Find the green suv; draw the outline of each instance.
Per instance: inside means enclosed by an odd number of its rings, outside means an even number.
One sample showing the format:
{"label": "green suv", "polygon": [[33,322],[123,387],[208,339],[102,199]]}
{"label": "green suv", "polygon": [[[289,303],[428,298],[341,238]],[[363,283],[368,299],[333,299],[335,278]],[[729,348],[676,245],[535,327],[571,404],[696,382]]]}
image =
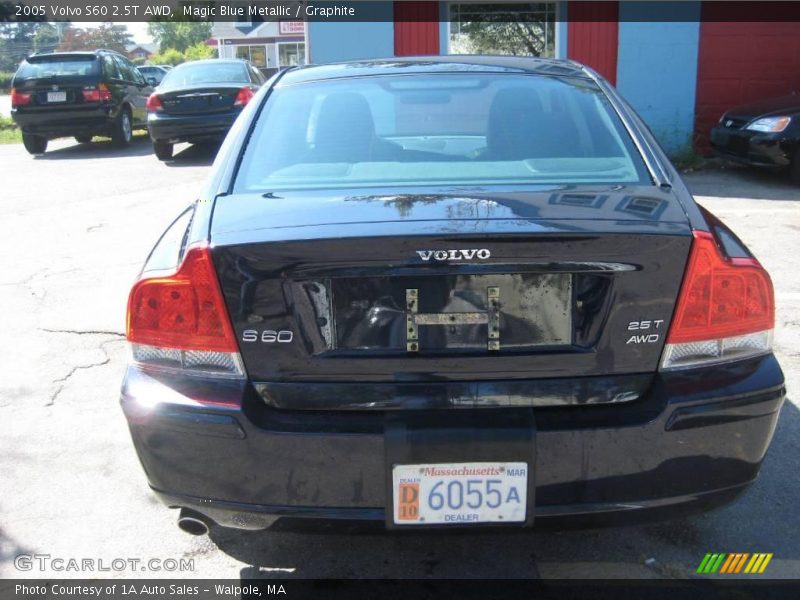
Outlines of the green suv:
{"label": "green suv", "polygon": [[79,143],[89,143],[94,135],[110,136],[116,145],[125,146],[131,141],[133,129],[146,129],[146,101],[152,90],[142,75],[129,60],[120,54],[107,50],[78,52],[56,52],[30,56],[20,64],[12,82],[11,115],[22,131],[24,147],[30,154],[41,154],[46,151],[48,140],[73,135]]}

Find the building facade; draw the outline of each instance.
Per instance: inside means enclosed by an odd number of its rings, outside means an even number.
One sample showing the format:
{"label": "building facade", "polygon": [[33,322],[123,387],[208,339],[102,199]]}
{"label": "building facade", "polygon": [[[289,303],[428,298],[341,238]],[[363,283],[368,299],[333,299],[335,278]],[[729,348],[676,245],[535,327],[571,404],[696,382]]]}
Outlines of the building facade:
{"label": "building facade", "polygon": [[262,22],[240,21],[236,22],[215,22],[212,36],[217,40],[218,58],[240,58],[249,60],[268,76],[280,69],[306,63],[308,59],[308,46],[306,36],[306,24],[302,21],[281,21]]}
{"label": "building facade", "polygon": [[[736,3],[701,1],[674,2],[596,1],[505,2],[496,4],[467,1],[409,1],[383,2],[374,22],[308,22],[303,36],[305,60],[316,63],[395,56],[476,53],[524,54],[574,59],[591,66],[612,82],[642,116],[668,152],[677,153],[693,147],[706,150],[708,132],[725,109],[748,101],[800,91],[800,3]],[[283,67],[279,47],[268,64]],[[278,44],[280,36],[257,33],[271,44]]]}
{"label": "building facade", "polygon": [[126,47],[126,51],[129,59],[143,61],[149,59],[157,50],[157,44],[132,44]]}

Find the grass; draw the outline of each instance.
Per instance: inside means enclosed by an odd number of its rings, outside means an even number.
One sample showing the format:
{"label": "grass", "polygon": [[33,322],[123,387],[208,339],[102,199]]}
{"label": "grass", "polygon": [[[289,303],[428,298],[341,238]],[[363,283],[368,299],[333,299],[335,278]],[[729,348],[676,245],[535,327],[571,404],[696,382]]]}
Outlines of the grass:
{"label": "grass", "polygon": [[[19,129],[10,117],[0,115],[0,144],[13,144],[22,142],[22,137]],[[134,137],[141,137],[149,135],[146,130],[144,131],[136,131],[133,133]],[[110,138],[95,136],[94,141],[110,141]]]}
{"label": "grass", "polygon": [[681,150],[670,156],[670,158],[674,166],[681,172],[689,172],[703,168],[705,160],[702,156],[695,152],[694,148],[690,146],[682,150]]}
{"label": "grass", "polygon": [[21,143],[21,133],[19,129],[10,117],[0,116],[0,144],[6,144]]}

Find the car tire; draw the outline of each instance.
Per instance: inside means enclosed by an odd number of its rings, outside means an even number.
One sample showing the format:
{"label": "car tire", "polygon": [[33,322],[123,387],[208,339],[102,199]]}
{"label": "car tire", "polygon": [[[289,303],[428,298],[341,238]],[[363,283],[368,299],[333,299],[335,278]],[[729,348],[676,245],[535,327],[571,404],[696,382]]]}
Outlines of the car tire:
{"label": "car tire", "polygon": [[791,181],[795,184],[800,185],[800,148],[795,153],[792,163],[790,171],[790,177]]}
{"label": "car tire", "polygon": [[45,153],[48,143],[47,138],[41,136],[23,133],[22,136],[24,148],[32,155],[39,155]]}
{"label": "car tire", "polygon": [[80,136],[75,136],[75,139],[78,143],[83,144],[87,144],[92,142],[93,136],[89,135],[78,135]]}
{"label": "car tire", "polygon": [[173,144],[165,142],[153,142],[154,152],[157,158],[162,161],[170,160],[173,155]]}
{"label": "car tire", "polygon": [[114,124],[114,127],[112,133],[112,141],[116,147],[125,147],[130,144],[132,137],[132,119],[130,110],[126,107],[120,110],[120,112]]}

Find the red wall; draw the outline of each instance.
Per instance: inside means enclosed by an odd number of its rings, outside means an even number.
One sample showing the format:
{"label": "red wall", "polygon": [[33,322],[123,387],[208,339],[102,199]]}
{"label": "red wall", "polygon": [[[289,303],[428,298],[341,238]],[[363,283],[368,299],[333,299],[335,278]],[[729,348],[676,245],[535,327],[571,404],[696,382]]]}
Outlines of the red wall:
{"label": "red wall", "polygon": [[594,69],[612,83],[616,85],[617,64],[619,3],[615,1],[602,1],[598,2],[588,1],[570,1],[567,8],[568,32],[567,53],[569,57]]}
{"label": "red wall", "polygon": [[[695,133],[696,145],[700,151],[708,151],[708,134],[723,112],[737,105],[756,100],[790,94],[793,90],[800,91],[800,4],[785,2],[744,3],[706,2],[702,4],[696,101]],[[770,19],[775,22],[762,22]]]}
{"label": "red wall", "polygon": [[394,1],[394,51],[396,56],[431,55],[438,55],[440,51],[439,36],[439,1]]}

